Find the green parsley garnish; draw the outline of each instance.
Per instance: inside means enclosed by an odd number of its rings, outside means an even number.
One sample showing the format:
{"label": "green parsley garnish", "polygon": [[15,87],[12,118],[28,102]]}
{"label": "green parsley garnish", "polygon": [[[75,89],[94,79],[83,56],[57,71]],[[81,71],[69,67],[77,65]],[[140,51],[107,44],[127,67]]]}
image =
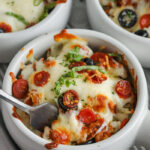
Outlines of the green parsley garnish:
{"label": "green parsley garnish", "polygon": [[63,61],[64,62],[60,62],[59,64],[65,67],[68,67],[69,65],[67,62]]}
{"label": "green parsley garnish", "polygon": [[16,19],[26,25],[30,25],[29,24],[25,19],[24,17],[18,14],[16,14],[12,12],[6,12],[5,14],[9,16],[15,17]]}
{"label": "green parsley garnish", "polygon": [[76,78],[77,78],[81,76],[81,75],[76,74],[76,73],[71,70],[71,71],[68,72],[64,74],[57,80],[55,84],[55,88],[54,89],[50,89],[54,91],[55,91],[58,96],[60,93],[61,88],[64,84],[66,87],[70,87],[68,86],[72,85],[76,86],[76,82],[73,80],[71,79]]}
{"label": "green parsley garnish", "polygon": [[44,9],[44,11],[41,17],[40,16],[40,21],[47,17],[49,14],[50,9],[51,10],[57,5],[56,2],[51,2],[51,3],[47,5]]}
{"label": "green parsley garnish", "polygon": [[132,16],[132,12],[129,12],[128,10],[127,14],[130,19]]}
{"label": "green parsley garnish", "polygon": [[73,71],[77,71],[86,70],[97,70],[104,74],[106,73],[106,71],[98,66],[87,66],[89,65],[85,66],[75,67],[71,70]]}
{"label": "green parsley garnish", "polygon": [[75,62],[79,62],[83,57],[83,56],[79,54],[80,48],[79,47],[75,47],[73,50],[69,51],[69,53],[65,55],[67,61],[72,62],[70,63]]}
{"label": "green parsley garnish", "polygon": [[40,4],[43,0],[33,0],[33,5],[35,6],[39,6]]}
{"label": "green parsley garnish", "polygon": [[89,77],[87,77],[82,80],[85,82],[86,82],[88,78]]}
{"label": "green parsley garnish", "polygon": [[113,90],[112,94],[114,95],[115,93]]}

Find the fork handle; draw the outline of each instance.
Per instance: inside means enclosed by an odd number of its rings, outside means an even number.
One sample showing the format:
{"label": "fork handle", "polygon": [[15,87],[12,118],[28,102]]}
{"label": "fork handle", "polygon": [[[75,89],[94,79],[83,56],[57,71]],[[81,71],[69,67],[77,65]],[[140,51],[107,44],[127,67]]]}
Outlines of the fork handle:
{"label": "fork handle", "polygon": [[26,104],[15,98],[11,96],[5,92],[1,89],[0,90],[0,98],[3,102],[3,100],[11,104],[20,109],[29,114],[29,110],[33,108],[32,107],[27,105],[28,104]]}

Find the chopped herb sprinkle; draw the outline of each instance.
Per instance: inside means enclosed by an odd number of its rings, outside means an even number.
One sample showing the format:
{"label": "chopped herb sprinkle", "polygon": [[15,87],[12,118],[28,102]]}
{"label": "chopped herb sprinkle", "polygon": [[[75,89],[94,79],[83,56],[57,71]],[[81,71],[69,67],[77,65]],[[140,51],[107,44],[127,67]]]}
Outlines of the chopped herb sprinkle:
{"label": "chopped herb sprinkle", "polygon": [[11,16],[15,18],[19,21],[26,25],[30,25],[29,24],[25,19],[24,17],[18,14],[16,14],[12,12],[6,12],[5,14],[9,16]]}
{"label": "chopped herb sprinkle", "polygon": [[58,96],[60,93],[61,88],[64,84],[67,88],[68,87],[71,85],[77,86],[76,85],[75,79],[74,81],[73,78],[77,78],[81,76],[82,75],[79,75],[72,71],[70,71],[66,73],[61,76],[55,83],[55,88],[50,90],[57,92],[56,93]]}
{"label": "chopped herb sprinkle", "polygon": [[112,94],[114,95],[115,93],[113,90]]}
{"label": "chopped herb sprinkle", "polygon": [[119,61],[122,61],[122,55],[117,53],[108,53],[108,56],[110,56],[118,58]]}
{"label": "chopped herb sprinkle", "polygon": [[69,51],[69,53],[65,55],[67,61],[71,62],[69,63],[75,62],[77,62],[82,61],[80,60],[84,57],[83,56],[79,54],[80,48],[79,47],[75,47],[74,49]]}
{"label": "chopped herb sprinkle", "polygon": [[34,0],[33,3],[34,6],[39,6],[43,0]]}
{"label": "chopped herb sprinkle", "polygon": [[48,16],[50,11],[51,10],[57,5],[56,2],[51,2],[51,3],[47,5],[44,9],[44,11],[41,17],[40,16],[40,20],[42,20]]}
{"label": "chopped herb sprinkle", "polygon": [[86,65],[88,66],[83,66],[75,67],[71,70],[74,71],[88,70],[97,70],[104,74],[107,72],[103,69],[97,66],[90,66]]}

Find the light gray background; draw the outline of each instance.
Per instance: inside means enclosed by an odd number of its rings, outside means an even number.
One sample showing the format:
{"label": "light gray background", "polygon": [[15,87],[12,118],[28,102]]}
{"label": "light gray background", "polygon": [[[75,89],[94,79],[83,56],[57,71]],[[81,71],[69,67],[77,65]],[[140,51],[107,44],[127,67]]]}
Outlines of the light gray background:
{"label": "light gray background", "polygon": [[[73,0],[73,6],[69,22],[68,23],[67,28],[78,28],[91,29],[89,24],[86,12],[86,9],[84,0]],[[0,150],[19,150],[19,149],[10,136],[4,124],[1,112],[0,110]],[[7,68],[8,64],[0,64],[0,87],[1,87],[4,74]],[[150,91],[150,69],[145,69],[144,67],[145,74],[148,82],[149,88],[149,93]],[[140,148],[140,150],[144,150],[144,148]],[[136,149],[135,146],[133,149],[137,150]]]}

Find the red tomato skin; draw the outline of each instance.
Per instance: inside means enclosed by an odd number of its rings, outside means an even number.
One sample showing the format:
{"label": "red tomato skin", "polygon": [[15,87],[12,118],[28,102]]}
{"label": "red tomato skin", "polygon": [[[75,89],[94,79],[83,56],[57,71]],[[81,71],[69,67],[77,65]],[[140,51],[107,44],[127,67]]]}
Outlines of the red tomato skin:
{"label": "red tomato skin", "polygon": [[106,59],[105,61],[105,56],[107,56],[107,54],[101,52],[98,52],[94,53],[91,57],[91,58],[95,63],[99,63],[99,62],[103,64],[104,62],[105,64]]}
{"label": "red tomato skin", "polygon": [[87,124],[89,124],[95,121],[96,121],[96,117],[93,111],[87,108],[83,109],[82,109],[78,115],[77,117],[78,119],[79,120],[84,123]]}
{"label": "red tomato skin", "polygon": [[[73,108],[76,107],[79,101],[79,96],[77,92],[73,90],[69,90],[65,92],[64,95],[63,100],[63,104],[69,108]],[[74,99],[69,99],[70,97],[70,96]]]}
{"label": "red tomato skin", "polygon": [[1,22],[0,24],[0,28],[1,28],[7,33],[12,32],[12,27],[8,24],[4,23],[6,22]]}
{"label": "red tomato skin", "polygon": [[126,80],[120,80],[116,85],[115,89],[119,97],[122,98],[126,99],[130,97],[132,95],[132,91],[131,84]]}
{"label": "red tomato skin", "polygon": [[19,99],[21,99],[25,97],[27,95],[28,91],[28,82],[26,80],[22,79],[19,79],[15,81],[12,86],[12,92],[13,96]]}
{"label": "red tomato skin", "polygon": [[150,26],[150,14],[146,14],[141,17],[139,22],[140,24],[141,29],[142,29],[146,28]]}
{"label": "red tomato skin", "polygon": [[47,84],[48,81],[50,77],[50,74],[49,73],[45,71],[43,71],[36,73],[34,76],[34,84],[37,86],[45,86],[43,85]]}

